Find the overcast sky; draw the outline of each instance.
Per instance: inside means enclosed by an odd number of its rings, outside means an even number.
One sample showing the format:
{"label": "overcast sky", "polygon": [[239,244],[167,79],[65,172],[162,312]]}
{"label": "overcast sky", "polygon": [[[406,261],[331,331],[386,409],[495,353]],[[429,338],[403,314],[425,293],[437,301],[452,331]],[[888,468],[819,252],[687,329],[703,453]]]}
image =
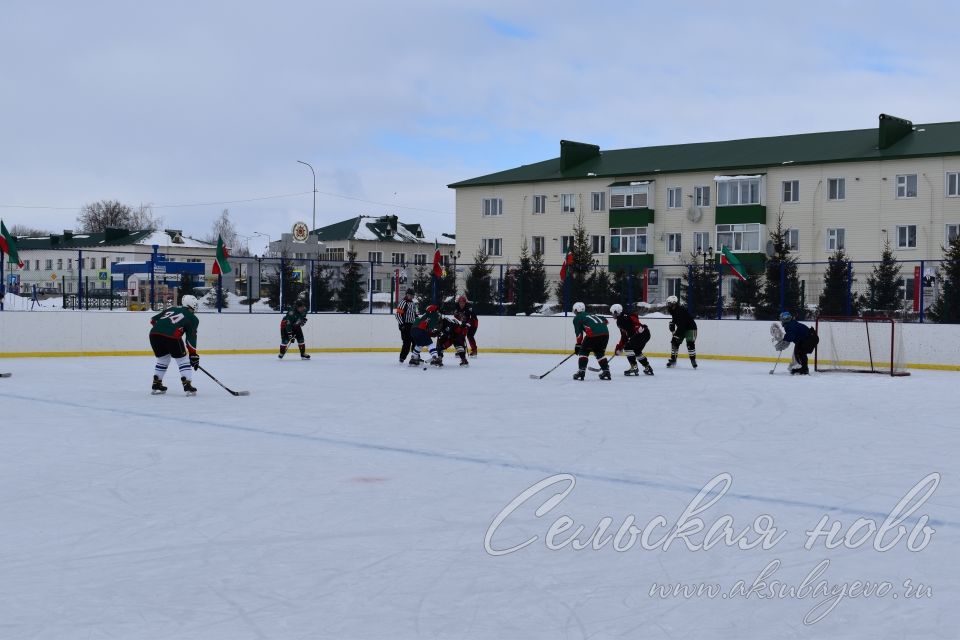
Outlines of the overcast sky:
{"label": "overcast sky", "polygon": [[[312,182],[305,160],[317,170],[317,226],[360,214],[394,213],[438,232],[454,230],[454,194],[445,184],[558,156],[560,139],[595,143],[606,149],[831,130],[875,127],[881,111],[923,123],[960,120],[958,78],[960,2],[655,2],[582,1],[384,2],[244,1],[87,2],[0,0],[0,214],[8,226],[19,223],[55,230],[73,228],[79,206],[102,199],[153,205],[169,226],[201,237],[221,210],[228,207],[241,233],[277,236],[298,219],[310,222]],[[166,206],[246,200],[290,194],[280,198],[186,207]],[[251,249],[261,251],[264,242],[254,238]]]}

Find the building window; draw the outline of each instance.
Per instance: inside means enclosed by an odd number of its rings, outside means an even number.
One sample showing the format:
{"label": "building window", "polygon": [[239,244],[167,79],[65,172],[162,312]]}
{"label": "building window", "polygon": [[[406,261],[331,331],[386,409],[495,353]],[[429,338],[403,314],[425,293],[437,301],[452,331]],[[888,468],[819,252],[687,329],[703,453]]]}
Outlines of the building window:
{"label": "building window", "polygon": [[793,180],[791,181],[782,181],[782,202],[799,202],[799,180]]}
{"label": "building window", "polygon": [[30,262],[29,260],[25,260],[24,263],[24,271],[30,271]]}
{"label": "building window", "polygon": [[666,278],[667,296],[676,296],[679,298],[681,295],[681,278]]}
{"label": "building window", "polygon": [[683,205],[682,200],[682,187],[670,187],[667,189],[668,201],[668,208],[673,209],[682,208]]}
{"label": "building window", "polygon": [[72,271],[73,269],[73,259],[67,259],[67,270]]}
{"label": "building window", "polygon": [[38,271],[40,270],[40,260],[35,260],[35,270]]}
{"label": "building window", "polygon": [[405,253],[392,252],[391,255],[391,265],[405,265]]}
{"label": "building window", "polygon": [[668,233],[666,238],[667,248],[667,252],[670,254],[677,254],[681,253],[681,233]]}
{"label": "building window", "polygon": [[826,245],[826,249],[829,251],[835,251],[841,249],[845,249],[845,229],[841,228],[827,228]]}
{"label": "building window", "polygon": [[324,260],[331,261],[337,261],[341,262],[345,261],[345,248],[325,248],[324,255]]}
{"label": "building window", "polygon": [[592,235],[591,238],[592,254],[606,254],[606,235]]}
{"label": "building window", "polygon": [[533,255],[543,255],[545,252],[545,236],[532,236],[532,251]]}
{"label": "building window", "polygon": [[845,178],[828,178],[828,200],[835,201],[840,201],[845,200]]}
{"label": "building window", "polygon": [[711,203],[710,192],[710,186],[697,186],[695,189],[695,205],[699,207],[709,207]]}
{"label": "building window", "polygon": [[49,271],[53,269],[53,263],[52,259],[46,259],[45,262],[45,270]]}
{"label": "building window", "polygon": [[561,213],[576,213],[576,206],[575,202],[576,194],[561,194]]}
{"label": "building window", "polygon": [[697,253],[703,253],[712,248],[710,244],[710,232],[694,232],[694,251]]}
{"label": "building window", "polygon": [[533,195],[533,214],[542,214],[546,213],[546,207],[547,195]]}
{"label": "building window", "polygon": [[59,271],[63,270],[63,259],[57,259],[57,270]]}
{"label": "building window", "polygon": [[593,212],[601,212],[606,210],[606,192],[591,192],[591,208]]}
{"label": "building window", "polygon": [[718,181],[718,206],[731,206],[761,204],[761,177],[750,177],[752,178],[733,179]]}
{"label": "building window", "polygon": [[614,228],[610,230],[610,254],[641,254],[647,252],[647,227],[636,227],[634,228]]}
{"label": "building window", "polygon": [[717,225],[717,246],[718,250],[725,246],[735,252],[756,252],[760,250],[760,224],[756,223],[752,224],[739,224]]}
{"label": "building window", "polygon": [[413,264],[416,266],[421,265],[425,265],[427,260],[427,254],[417,253],[419,254],[414,254],[413,259]]}
{"label": "building window", "polygon": [[368,262],[375,264],[382,264],[382,252],[378,251],[374,252],[368,252]]}
{"label": "building window", "polygon": [[908,174],[906,175],[896,175],[896,198],[900,199],[905,198],[917,198],[917,174]]}
{"label": "building window", "polygon": [[611,189],[610,209],[631,208],[648,208],[649,184],[645,183],[636,185],[613,187]]}
{"label": "building window", "polygon": [[125,257],[123,256],[119,256],[121,257],[116,257],[115,260],[116,263],[121,263],[125,261]]}
{"label": "building window", "polygon": [[570,235],[563,235],[560,237],[561,245],[561,253],[565,255],[572,250],[574,236]]}
{"label": "building window", "polygon": [[482,246],[484,249],[486,254],[490,256],[502,256],[502,239],[498,238],[488,238],[482,240]]}
{"label": "building window", "polygon": [[799,251],[799,229],[785,229],[785,238],[786,244],[788,249],[792,251]]}
{"label": "building window", "polygon": [[917,225],[899,225],[896,227],[897,233],[897,249],[916,248],[917,244]]}
{"label": "building window", "polygon": [[106,257],[102,257],[101,260],[101,269],[106,269],[107,267],[107,259]]}
{"label": "building window", "polygon": [[371,293],[379,293],[383,291],[382,284],[382,279],[371,279],[370,283],[371,287]]}
{"label": "building window", "polygon": [[946,197],[960,197],[960,172],[948,172],[946,175]]}
{"label": "building window", "polygon": [[483,198],[483,216],[497,216],[502,215],[502,199],[498,198]]}
{"label": "building window", "polygon": [[954,241],[960,234],[960,224],[947,224],[945,236],[947,245],[951,245]]}

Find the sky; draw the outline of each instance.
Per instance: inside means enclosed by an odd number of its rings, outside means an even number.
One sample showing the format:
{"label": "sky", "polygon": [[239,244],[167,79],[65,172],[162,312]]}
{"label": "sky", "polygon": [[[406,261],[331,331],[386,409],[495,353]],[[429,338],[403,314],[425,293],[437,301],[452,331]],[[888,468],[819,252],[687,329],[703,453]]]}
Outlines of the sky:
{"label": "sky", "polygon": [[298,220],[312,223],[312,174],[299,160],[310,163],[316,172],[316,220],[319,227],[358,215],[396,214],[435,233],[455,231],[454,193],[446,184],[559,156],[560,139],[594,143],[605,149],[875,127],[881,112],[924,123],[960,120],[960,87],[957,82],[959,4],[951,2],[622,2],[425,1],[332,3],[304,0],[167,2],[3,0],[0,8],[0,216],[6,222],[56,231],[74,228],[82,205],[110,198],[133,205],[150,204],[167,226],[197,237],[209,234],[213,221],[225,208],[256,254]]}

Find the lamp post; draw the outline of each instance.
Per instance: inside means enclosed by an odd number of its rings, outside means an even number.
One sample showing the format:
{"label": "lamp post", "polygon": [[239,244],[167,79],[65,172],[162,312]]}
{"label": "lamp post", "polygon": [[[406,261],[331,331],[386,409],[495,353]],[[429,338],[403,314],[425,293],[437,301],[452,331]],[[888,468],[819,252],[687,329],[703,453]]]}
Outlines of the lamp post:
{"label": "lamp post", "polygon": [[265,251],[264,252],[265,257],[270,251],[271,237],[269,234],[264,233],[255,231],[251,237],[266,237],[268,243]]}
{"label": "lamp post", "polygon": [[714,254],[714,250],[712,246],[705,248],[698,248],[696,254],[698,257],[702,257],[703,261],[703,268],[706,269],[708,261],[712,261]]}
{"label": "lamp post", "polygon": [[311,231],[316,229],[316,195],[317,191],[316,186],[315,172],[313,167],[308,163],[303,161],[297,160],[298,163],[303,164],[309,167],[313,176],[313,211],[312,224]]}

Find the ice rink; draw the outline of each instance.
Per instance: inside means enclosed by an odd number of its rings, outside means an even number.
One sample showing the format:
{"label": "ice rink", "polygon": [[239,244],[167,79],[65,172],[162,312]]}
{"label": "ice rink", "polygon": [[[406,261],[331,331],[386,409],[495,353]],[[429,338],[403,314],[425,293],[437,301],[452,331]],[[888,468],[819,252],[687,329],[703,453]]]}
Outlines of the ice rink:
{"label": "ice rink", "polygon": [[[316,354],[310,363],[270,356],[208,356],[201,364],[230,387],[252,391],[249,397],[232,397],[200,373],[197,397],[185,398],[169,373],[167,396],[150,396],[152,357],[0,359],[0,370],[14,373],[0,382],[0,639],[336,639],[427,638],[551,639],[956,638],[960,632],[959,373],[916,371],[909,378],[833,373],[791,379],[783,366],[770,377],[771,364],[704,360],[695,372],[683,356],[676,371],[654,359],[655,377],[623,378],[623,357],[613,361],[614,380],[573,382],[574,359],[541,381],[528,379],[556,365],[561,356],[485,354],[462,369],[449,356],[444,370],[400,367],[393,353]],[[837,525],[836,548],[811,530]],[[911,506],[895,508],[916,487]]]}

